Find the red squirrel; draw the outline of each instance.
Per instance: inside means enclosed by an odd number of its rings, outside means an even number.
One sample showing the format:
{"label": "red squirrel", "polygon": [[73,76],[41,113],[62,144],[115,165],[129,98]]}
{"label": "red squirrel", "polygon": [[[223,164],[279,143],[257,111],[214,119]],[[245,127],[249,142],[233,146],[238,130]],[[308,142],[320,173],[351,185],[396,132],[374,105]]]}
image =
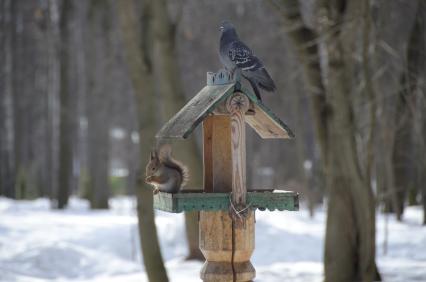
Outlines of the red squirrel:
{"label": "red squirrel", "polygon": [[146,175],[145,182],[154,186],[155,188],[153,192],[155,195],[159,192],[178,193],[183,186],[187,183],[189,176],[187,167],[178,161],[172,158],[172,149],[169,144],[165,144],[158,149],[156,149],[151,152],[150,159],[146,167]]}

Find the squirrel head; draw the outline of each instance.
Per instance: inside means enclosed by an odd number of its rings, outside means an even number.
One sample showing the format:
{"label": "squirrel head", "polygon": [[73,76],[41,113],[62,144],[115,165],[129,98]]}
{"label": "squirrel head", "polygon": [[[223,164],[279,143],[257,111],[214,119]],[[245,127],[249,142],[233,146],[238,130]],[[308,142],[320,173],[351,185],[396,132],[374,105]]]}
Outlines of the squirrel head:
{"label": "squirrel head", "polygon": [[146,175],[147,177],[155,175],[159,170],[162,166],[157,150],[152,150],[150,156],[150,160],[147,165],[146,168]]}

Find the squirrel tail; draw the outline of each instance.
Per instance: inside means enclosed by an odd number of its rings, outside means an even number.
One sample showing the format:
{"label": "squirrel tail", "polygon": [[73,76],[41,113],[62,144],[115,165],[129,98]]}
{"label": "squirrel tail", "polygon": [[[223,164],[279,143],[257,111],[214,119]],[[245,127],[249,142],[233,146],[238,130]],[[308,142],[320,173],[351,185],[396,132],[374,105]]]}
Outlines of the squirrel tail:
{"label": "squirrel tail", "polygon": [[167,167],[172,168],[178,170],[182,177],[182,180],[181,187],[183,187],[188,183],[189,179],[189,171],[187,167],[183,164],[177,160],[175,160],[172,156],[172,149],[170,144],[165,144],[160,147],[159,152],[159,156],[160,162],[164,164]]}

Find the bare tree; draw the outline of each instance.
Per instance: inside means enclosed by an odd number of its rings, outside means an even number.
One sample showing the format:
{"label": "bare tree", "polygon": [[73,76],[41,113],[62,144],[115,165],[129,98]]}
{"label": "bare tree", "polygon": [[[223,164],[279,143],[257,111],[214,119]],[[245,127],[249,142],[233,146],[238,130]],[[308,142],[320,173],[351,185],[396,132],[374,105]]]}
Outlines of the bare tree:
{"label": "bare tree", "polygon": [[[353,27],[358,9],[354,1],[335,1],[330,3],[326,1],[320,1],[317,6],[316,23],[317,29],[313,30],[304,23],[300,11],[298,1],[281,1],[282,11],[289,37],[292,41],[304,66],[305,77],[308,84],[308,90],[310,94],[317,139],[321,149],[321,154],[325,171],[328,196],[327,222],[324,263],[326,281],[373,281],[376,275],[375,258],[375,219],[374,200],[369,181],[362,173],[356,148],[355,133],[355,121],[352,102],[350,98],[351,88],[351,82],[350,55],[351,49],[346,47],[355,39],[349,37],[354,34],[349,30]],[[320,54],[324,54],[322,63],[320,65]]]}
{"label": "bare tree", "polygon": [[[415,18],[417,19],[416,11],[421,10],[416,1],[403,3],[389,2],[375,3],[375,16],[373,21],[376,33],[375,40],[377,41],[374,59],[376,65],[373,72],[374,82],[377,92],[376,104],[377,108],[377,143],[375,148],[376,156],[376,173],[378,196],[384,207],[385,212],[395,213],[397,219],[401,221],[408,194],[413,203],[417,192],[416,176],[417,150],[422,145],[415,138],[420,135],[415,134],[417,110],[413,105],[416,98],[416,79],[422,75],[416,70],[419,65],[417,57],[420,53],[417,46],[420,38]],[[405,19],[398,23],[394,22],[394,16]],[[414,141],[419,147],[413,146]],[[396,38],[393,34],[400,34]]]}
{"label": "bare tree", "polygon": [[111,29],[111,11],[110,2],[106,1],[91,0],[88,9],[88,24],[90,32],[86,38],[88,44],[86,46],[87,50],[86,57],[88,73],[88,106],[86,110],[88,121],[88,172],[89,179],[88,196],[92,208],[99,209],[104,209],[108,208],[108,201],[110,192],[109,187],[109,131],[110,127],[109,120],[109,116],[110,102],[109,93],[111,62],[112,59],[110,35]]}
{"label": "bare tree", "polygon": [[[178,112],[185,103],[185,97],[181,84],[175,44],[176,30],[177,23],[173,24],[168,13],[166,0],[148,0],[151,11],[153,45],[152,54],[156,86],[156,92],[161,99],[159,107],[163,109],[163,117],[168,119]],[[201,187],[202,183],[202,167],[200,154],[197,148],[194,137],[190,137],[189,141],[179,142],[175,142],[175,146],[178,158],[184,162],[189,168],[191,175],[189,185],[193,187]],[[189,248],[188,259],[196,259],[203,260],[204,258],[199,248],[198,239],[198,212],[186,212],[185,217],[187,240]]]}
{"label": "bare tree", "polygon": [[71,94],[69,90],[69,53],[70,37],[69,24],[72,11],[73,10],[72,1],[68,0],[64,0],[62,3],[60,19],[60,100],[60,121],[59,144],[59,183],[57,200],[58,198],[58,208],[62,209],[66,207],[71,190],[72,159],[72,120],[73,118],[71,108]]}
{"label": "bare tree", "polygon": [[151,50],[152,35],[149,28],[149,22],[151,16],[147,1],[144,3],[140,22],[140,7],[136,5],[134,1],[130,0],[117,1],[117,10],[122,33],[123,41],[129,73],[133,85],[133,89],[138,110],[139,144],[140,163],[138,184],[136,188],[136,193],[138,205],[139,232],[140,236],[142,253],[146,270],[149,280],[159,282],[168,281],[167,275],[160,250],[154,218],[153,206],[152,189],[143,181],[144,169],[143,165],[149,159],[150,151],[154,142],[154,136],[156,131],[154,81],[152,66],[152,62],[148,55]]}
{"label": "bare tree", "polygon": [[413,184],[422,195],[423,213],[424,213],[423,222],[426,226],[426,185],[424,185],[426,178],[426,162],[424,158],[418,157],[418,151],[421,155],[426,153],[426,101],[425,97],[426,89],[426,5],[424,1],[418,1],[418,5],[416,13],[415,19],[408,43],[407,52],[407,68],[406,72],[407,88],[406,106],[412,118],[413,124],[413,129],[412,133],[413,139],[413,144],[412,148],[417,148],[411,152],[411,159],[415,160],[414,167],[415,175],[414,179],[416,180]]}
{"label": "bare tree", "polygon": [[1,45],[0,60],[1,64],[0,87],[0,194],[11,198],[15,197],[14,184],[15,179],[14,162],[13,133],[12,91],[12,74],[11,69],[12,65],[12,51],[11,38],[13,30],[13,26],[11,16],[11,1],[1,1],[0,12],[0,39]]}

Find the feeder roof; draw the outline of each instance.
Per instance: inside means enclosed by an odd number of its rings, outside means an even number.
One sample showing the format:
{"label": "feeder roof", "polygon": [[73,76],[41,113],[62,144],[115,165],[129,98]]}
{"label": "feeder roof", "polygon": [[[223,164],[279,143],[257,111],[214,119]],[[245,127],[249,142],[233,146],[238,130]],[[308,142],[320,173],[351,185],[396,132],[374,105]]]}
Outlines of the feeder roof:
{"label": "feeder roof", "polygon": [[241,88],[239,82],[223,79],[224,73],[220,72],[217,74],[211,75],[213,79],[208,77],[208,84],[196,95],[176,114],[160,129],[156,136],[158,138],[187,138],[199,124],[223,102],[236,91],[241,92],[245,94],[254,105],[254,115],[245,115],[245,121],[258,133],[261,138],[268,139],[273,138],[278,139],[293,138],[294,135],[290,128],[282,121],[268,108],[249,90],[243,87]]}

